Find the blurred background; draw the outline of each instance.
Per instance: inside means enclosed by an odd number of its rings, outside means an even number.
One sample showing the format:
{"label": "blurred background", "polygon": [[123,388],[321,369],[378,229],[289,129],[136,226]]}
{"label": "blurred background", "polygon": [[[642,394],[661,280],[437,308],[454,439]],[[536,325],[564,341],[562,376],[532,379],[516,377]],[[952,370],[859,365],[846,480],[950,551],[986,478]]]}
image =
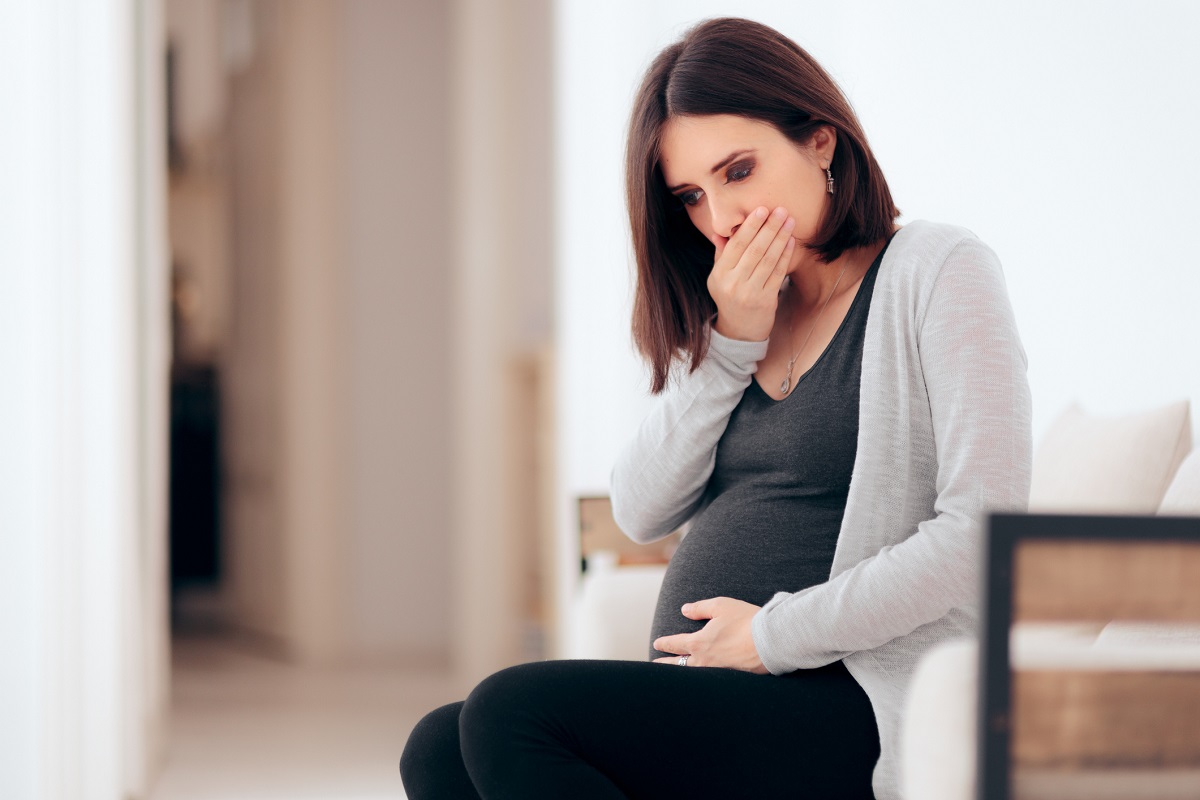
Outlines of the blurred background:
{"label": "blurred background", "polygon": [[657,51],[702,17],[740,14],[774,25],[806,47],[840,82],[858,111],[906,220],[928,218],[968,226],[1000,254],[1028,354],[1037,434],[1071,400],[1112,414],[1182,398],[1200,401],[1200,272],[1192,243],[1200,175],[1200,56],[1193,46],[1200,12],[1192,3],[961,3],[510,0],[11,0],[0,7],[0,542],[1,641],[0,796],[15,798],[403,797],[395,765],[409,729],[427,709],[461,697],[482,677],[509,664],[572,653],[571,606],[580,575],[579,499],[605,495],[614,455],[647,410],[646,377],[629,339],[630,259],[621,185],[624,126],[639,76]]}

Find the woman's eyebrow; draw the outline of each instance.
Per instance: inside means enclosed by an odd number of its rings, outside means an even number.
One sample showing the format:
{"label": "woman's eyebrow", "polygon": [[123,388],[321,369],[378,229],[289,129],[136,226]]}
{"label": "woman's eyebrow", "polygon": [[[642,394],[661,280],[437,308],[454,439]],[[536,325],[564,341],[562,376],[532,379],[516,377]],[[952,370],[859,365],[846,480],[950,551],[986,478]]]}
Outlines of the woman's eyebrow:
{"label": "woman's eyebrow", "polygon": [[[740,156],[757,152],[752,149],[742,149],[734,152],[730,154],[711,168],[710,174],[714,174]],[[689,185],[685,183],[667,188],[669,192],[674,193]]]}

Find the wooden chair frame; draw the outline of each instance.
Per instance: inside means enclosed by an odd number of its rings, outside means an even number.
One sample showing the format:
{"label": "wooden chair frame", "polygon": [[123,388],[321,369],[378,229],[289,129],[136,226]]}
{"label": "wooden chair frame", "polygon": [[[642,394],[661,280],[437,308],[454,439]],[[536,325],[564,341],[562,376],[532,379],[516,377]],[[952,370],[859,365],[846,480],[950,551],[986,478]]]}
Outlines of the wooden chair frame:
{"label": "wooden chair frame", "polygon": [[[1033,603],[1015,598],[1014,567],[1020,547],[1026,543],[1071,545],[1158,544],[1169,546],[1200,544],[1200,518],[1180,517],[1101,516],[996,514],[989,519],[985,544],[985,567],[983,579],[979,684],[977,799],[982,800],[1010,800],[1012,788],[1012,674],[1010,656],[1010,633],[1014,619],[1083,619],[1067,606],[1057,607],[1052,603]],[[1099,614],[1111,618],[1146,619],[1147,610],[1169,592],[1173,602],[1163,609],[1162,619],[1200,622],[1200,590],[1181,596],[1177,587],[1150,586],[1115,604],[1101,602],[1084,616]],[[1187,569],[1194,570],[1192,558]],[[1176,575],[1176,583],[1186,577]]]}

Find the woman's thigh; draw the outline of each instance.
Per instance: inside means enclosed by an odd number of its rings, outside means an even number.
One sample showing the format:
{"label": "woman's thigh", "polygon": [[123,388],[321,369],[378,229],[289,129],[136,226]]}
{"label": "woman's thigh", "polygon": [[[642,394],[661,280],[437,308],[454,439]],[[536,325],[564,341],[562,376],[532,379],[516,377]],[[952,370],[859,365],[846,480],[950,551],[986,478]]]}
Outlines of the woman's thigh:
{"label": "woman's thigh", "polygon": [[705,797],[759,797],[871,798],[870,776],[880,748],[869,700],[841,663],[779,677],[715,668],[682,668],[646,662],[606,661],[551,661],[509,668],[483,681],[465,702],[459,727],[466,769],[483,797],[659,798],[672,796]]}

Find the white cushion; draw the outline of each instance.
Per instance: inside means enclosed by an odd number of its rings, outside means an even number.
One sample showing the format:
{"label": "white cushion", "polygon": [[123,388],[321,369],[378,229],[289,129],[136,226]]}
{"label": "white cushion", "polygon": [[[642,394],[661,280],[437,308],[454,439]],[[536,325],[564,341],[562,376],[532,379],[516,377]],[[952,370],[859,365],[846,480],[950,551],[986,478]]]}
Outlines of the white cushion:
{"label": "white cushion", "polygon": [[1159,509],[1159,514],[1184,515],[1200,515],[1200,450],[1194,450],[1179,467],[1163,499]]}
{"label": "white cushion", "polygon": [[1055,421],[1039,445],[1034,457],[1030,505],[1032,511],[1151,514],[1157,511],[1173,475],[1192,445],[1188,401],[1182,401],[1158,409],[1117,417],[1092,417],[1076,405],[1069,408]]}
{"label": "white cushion", "polygon": [[974,640],[960,640],[941,644],[931,649],[918,664],[908,690],[900,742],[901,754],[900,778],[903,797],[924,800],[972,800],[975,790],[977,679],[978,645]]}
{"label": "white cushion", "polygon": [[593,569],[589,558],[589,570],[584,576],[572,610],[564,656],[569,658],[631,660],[644,661],[649,657],[650,634],[657,598],[665,572],[665,566],[607,566],[602,563]]}
{"label": "white cushion", "polygon": [[1101,625],[1090,623],[1020,623],[1013,626],[1010,657],[1014,668],[1031,670],[1176,671],[1194,672],[1200,669],[1200,623],[1169,621],[1121,621]]}

